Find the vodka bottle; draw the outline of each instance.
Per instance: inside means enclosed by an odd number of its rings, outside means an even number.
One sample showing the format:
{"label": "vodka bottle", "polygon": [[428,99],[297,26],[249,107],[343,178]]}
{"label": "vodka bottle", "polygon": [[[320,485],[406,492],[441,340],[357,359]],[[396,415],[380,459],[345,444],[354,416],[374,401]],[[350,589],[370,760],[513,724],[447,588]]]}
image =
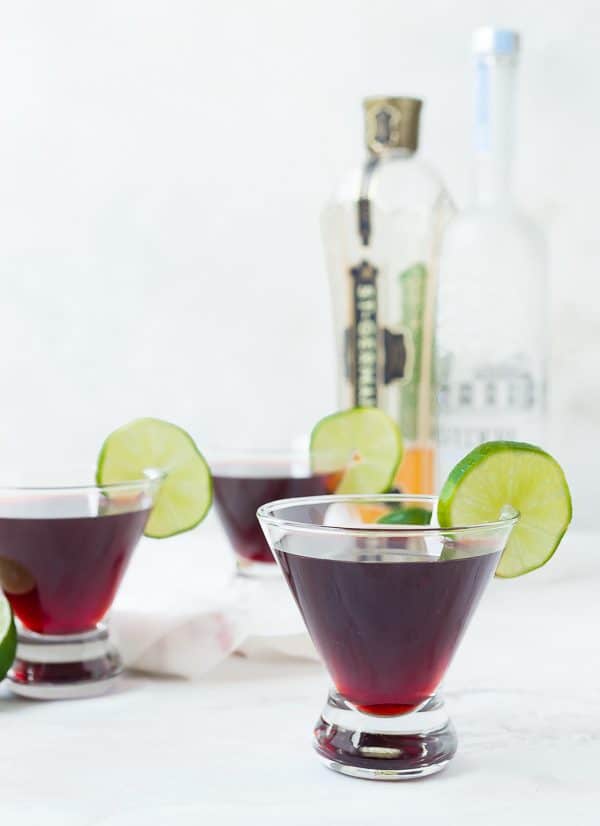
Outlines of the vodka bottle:
{"label": "vodka bottle", "polygon": [[510,172],[513,149],[515,82],[520,37],[513,31],[488,28],[476,31],[473,40],[475,67],[475,131],[474,197],[471,206],[451,221],[442,243],[436,342],[439,411],[439,470],[441,479],[466,452],[482,441],[501,439],[543,442],[546,345],[546,295],[544,241],[535,225],[517,209],[511,197]]}
{"label": "vodka bottle", "polygon": [[417,156],[421,101],[413,98],[369,98],[364,102],[367,155],[363,164],[348,174],[322,215],[323,236],[332,292],[337,346],[339,406],[379,406],[398,420],[405,439],[405,457],[395,484],[409,493],[430,493],[434,486],[435,392],[433,372],[433,342],[438,256],[442,230],[454,208],[438,175]]}

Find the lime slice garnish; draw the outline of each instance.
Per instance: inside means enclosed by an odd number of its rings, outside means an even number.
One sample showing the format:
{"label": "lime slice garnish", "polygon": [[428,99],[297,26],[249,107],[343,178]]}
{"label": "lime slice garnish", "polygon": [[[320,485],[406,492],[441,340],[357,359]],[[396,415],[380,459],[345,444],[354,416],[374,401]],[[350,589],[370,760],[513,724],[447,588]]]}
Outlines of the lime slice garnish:
{"label": "lime slice garnish", "polygon": [[442,489],[438,504],[438,518],[440,526],[448,528],[497,521],[508,507],[520,512],[520,518],[512,531],[496,572],[499,577],[515,577],[541,567],[552,557],[567,528],[572,516],[571,496],[564,473],[555,459],[540,448],[524,443],[503,441],[485,443],[471,451],[451,472]]}
{"label": "lime slice garnish", "polygon": [[385,412],[377,408],[354,408],[333,414],[319,421],[312,431],[310,444],[311,464],[313,473],[340,476],[335,490],[337,494],[380,493],[390,489],[403,455],[403,441],[399,426]]}
{"label": "lime slice garnish", "polygon": [[154,538],[164,538],[192,529],[201,522],[209,510],[212,500],[212,479],[208,465],[191,437],[186,431],[171,423],[156,418],[141,418],[122,426],[109,435],[103,445],[99,456],[96,477],[98,484],[103,485],[142,479],[145,472],[152,469],[163,471],[167,475],[162,482],[145,530],[145,535]]}
{"label": "lime slice garnish", "polygon": [[0,590],[0,681],[4,679],[10,668],[15,658],[17,642],[17,638],[15,624],[10,605],[4,594]]}
{"label": "lime slice garnish", "polygon": [[431,511],[420,507],[402,507],[391,510],[376,521],[381,524],[427,525],[430,524],[432,515]]}

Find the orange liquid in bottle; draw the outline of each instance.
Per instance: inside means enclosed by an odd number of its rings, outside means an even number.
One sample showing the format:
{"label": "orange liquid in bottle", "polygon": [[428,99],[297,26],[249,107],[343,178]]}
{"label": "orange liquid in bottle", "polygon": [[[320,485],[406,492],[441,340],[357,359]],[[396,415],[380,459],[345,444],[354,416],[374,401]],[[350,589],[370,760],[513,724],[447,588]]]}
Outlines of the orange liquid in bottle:
{"label": "orange liquid in bottle", "polygon": [[402,463],[396,475],[395,484],[403,493],[416,494],[433,494],[435,482],[435,447],[431,444],[414,444],[406,447]]}

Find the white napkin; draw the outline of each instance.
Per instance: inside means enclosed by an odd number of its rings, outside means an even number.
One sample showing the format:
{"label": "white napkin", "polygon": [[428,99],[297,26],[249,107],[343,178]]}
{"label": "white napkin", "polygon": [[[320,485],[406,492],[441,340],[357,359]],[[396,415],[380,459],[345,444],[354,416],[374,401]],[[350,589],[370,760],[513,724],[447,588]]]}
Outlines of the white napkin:
{"label": "white napkin", "polygon": [[316,654],[288,588],[280,575],[264,581],[236,576],[232,552],[215,518],[211,516],[202,526],[188,534],[161,541],[143,539],[136,551],[110,617],[110,628],[128,668],[158,674],[174,675],[192,679],[208,671],[235,651],[250,657],[281,656],[316,658]]}

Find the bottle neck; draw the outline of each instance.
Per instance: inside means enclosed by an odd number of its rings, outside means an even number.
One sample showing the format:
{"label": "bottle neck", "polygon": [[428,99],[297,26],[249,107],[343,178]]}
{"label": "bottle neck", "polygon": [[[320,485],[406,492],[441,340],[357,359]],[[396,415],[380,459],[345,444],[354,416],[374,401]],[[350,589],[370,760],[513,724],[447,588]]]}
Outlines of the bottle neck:
{"label": "bottle neck", "polygon": [[513,141],[515,112],[516,57],[491,56],[477,56],[475,66],[476,76],[475,93],[475,134],[474,200],[476,204],[482,206],[490,206],[509,202],[511,195],[511,169],[513,157]]}
{"label": "bottle neck", "polygon": [[376,153],[371,151],[367,152],[367,163],[375,164],[379,161],[406,159],[413,157],[416,153],[417,149],[413,148],[395,146],[397,147],[387,147],[381,150]]}

